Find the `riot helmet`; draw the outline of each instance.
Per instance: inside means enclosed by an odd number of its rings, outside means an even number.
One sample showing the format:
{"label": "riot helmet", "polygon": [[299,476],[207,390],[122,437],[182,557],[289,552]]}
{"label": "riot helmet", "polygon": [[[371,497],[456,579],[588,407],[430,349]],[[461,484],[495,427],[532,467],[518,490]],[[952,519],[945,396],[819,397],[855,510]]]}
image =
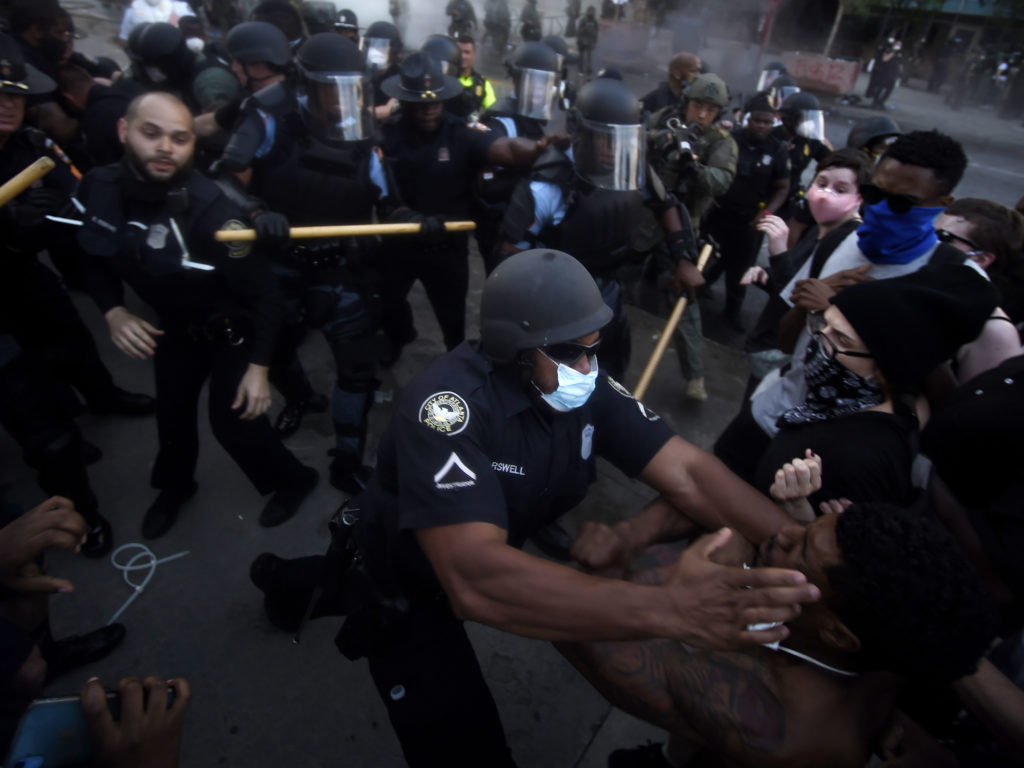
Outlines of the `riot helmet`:
{"label": "riot helmet", "polygon": [[384,21],[375,21],[367,28],[363,36],[362,47],[366,60],[367,70],[371,72],[383,72],[396,62],[403,49],[401,34],[394,24]]}
{"label": "riot helmet", "polygon": [[566,65],[569,57],[569,49],[567,44],[561,36],[552,34],[542,38],[540,42],[553,50],[556,54],[558,58],[558,70],[561,72]]}
{"label": "riot helmet", "polygon": [[307,39],[297,52],[298,96],[303,120],[313,135],[322,140],[335,143],[357,141],[369,138],[373,135],[368,106],[362,55],[357,46],[348,38],[330,32],[314,35]]}
{"label": "riot helmet", "polygon": [[781,118],[796,135],[806,138],[821,141],[825,140],[824,123],[824,113],[817,98],[811,93],[801,91],[790,96],[784,101],[779,111]]}
{"label": "riot helmet", "polygon": [[759,75],[755,91],[759,92],[768,90],[771,85],[779,76],[788,74],[786,67],[781,61],[772,61],[763,66]]}
{"label": "riot helmet", "polygon": [[434,34],[427,38],[421,47],[422,51],[428,54],[441,63],[444,74],[458,76],[461,64],[461,52],[455,40],[449,36],[438,34]]}
{"label": "riot helmet", "polygon": [[333,3],[326,0],[305,0],[300,7],[300,13],[309,35],[313,35],[325,32],[333,31],[336,15],[336,11]]}
{"label": "riot helmet", "polygon": [[783,74],[775,79],[771,84],[768,95],[774,109],[778,110],[786,99],[795,94],[801,91],[795,80],[787,74]]}
{"label": "riot helmet", "polygon": [[137,35],[130,35],[128,54],[133,64],[133,74],[138,81],[151,88],[184,88],[188,86],[197,60],[195,55],[189,48],[179,29],[173,25],[162,22],[148,23]]}
{"label": "riot helmet", "polygon": [[226,40],[227,49],[230,57],[244,65],[251,63],[263,62],[283,70],[291,63],[291,49],[283,32],[277,27],[269,23],[260,21],[251,21],[238,24],[229,31]]}
{"label": "riot helmet", "polygon": [[572,150],[576,172],[587,181],[600,188],[614,190],[635,190],[641,187],[644,178],[646,139],[642,117],[643,106],[623,81],[602,78],[591,81],[581,89],[567,122],[572,142]]}
{"label": "riot helmet", "polygon": [[846,142],[847,147],[863,151],[875,157],[881,156],[888,144],[895,140],[901,133],[898,125],[889,116],[874,116],[858,121],[851,129]]}
{"label": "riot helmet", "polygon": [[548,249],[533,249],[514,254],[497,266],[485,283],[480,308],[480,337],[483,354],[494,364],[505,365],[513,363],[521,352],[558,343],[570,342],[601,329],[612,319],[612,311],[605,303],[594,279],[582,264],[567,253]]}
{"label": "riot helmet", "polygon": [[517,114],[527,117],[543,120],[551,119],[554,103],[559,91],[559,69],[556,51],[541,42],[525,42],[517,47],[508,66],[509,73],[515,85],[515,94],[517,102]]}

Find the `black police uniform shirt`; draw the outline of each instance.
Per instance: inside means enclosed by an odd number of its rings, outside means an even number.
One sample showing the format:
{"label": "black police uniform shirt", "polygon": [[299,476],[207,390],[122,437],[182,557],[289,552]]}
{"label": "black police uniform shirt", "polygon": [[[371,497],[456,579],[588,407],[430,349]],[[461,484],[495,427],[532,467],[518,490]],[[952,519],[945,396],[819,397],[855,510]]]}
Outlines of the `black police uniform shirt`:
{"label": "black police uniform shirt", "polygon": [[637,476],[673,434],[663,422],[605,374],[599,374],[596,390],[584,406],[566,413],[545,413],[530,399],[520,380],[518,368],[494,368],[479,351],[478,342],[465,342],[436,361],[408,386],[398,402],[395,414],[381,440],[376,468],[370,486],[362,499],[362,513],[387,543],[389,569],[409,592],[437,589],[436,579],[412,532],[418,529],[472,522],[487,522],[507,531],[509,544],[519,548],[532,533],[581,502],[596,475],[595,457],[602,456],[629,476]]}
{"label": "black police uniform shirt", "polygon": [[[281,306],[276,282],[262,251],[251,243],[223,243],[213,240],[217,229],[247,229],[241,210],[223,194],[217,185],[194,170],[171,185],[142,182],[123,161],[90,171],[82,180],[73,202],[85,224],[77,231],[82,280],[102,313],[124,304],[123,281],[158,312],[161,330],[185,332],[206,327],[217,317],[245,321],[244,335],[250,340],[250,362],[269,366],[280,322]],[[188,268],[174,228],[176,224],[188,249],[189,261],[214,268]]]}
{"label": "black police uniform shirt", "polygon": [[441,216],[451,220],[470,217],[474,185],[477,174],[488,164],[487,152],[497,137],[468,127],[464,122],[449,114],[443,113],[438,131],[426,137],[399,114],[382,125],[384,155],[390,160],[399,198],[408,207],[422,214]]}
{"label": "black police uniform shirt", "polygon": [[761,204],[767,202],[776,181],[789,178],[790,164],[786,146],[777,137],[770,135],[762,142],[755,142],[744,128],[732,133],[738,148],[737,169],[735,179],[726,193],[717,199],[718,206],[734,214],[746,223],[758,213]]}

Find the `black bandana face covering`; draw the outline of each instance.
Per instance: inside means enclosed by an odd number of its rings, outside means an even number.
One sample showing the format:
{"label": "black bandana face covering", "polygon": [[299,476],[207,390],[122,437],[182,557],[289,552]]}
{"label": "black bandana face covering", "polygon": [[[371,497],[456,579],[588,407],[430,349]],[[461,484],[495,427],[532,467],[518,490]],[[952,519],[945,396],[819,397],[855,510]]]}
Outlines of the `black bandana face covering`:
{"label": "black bandana face covering", "polygon": [[780,428],[824,421],[878,405],[885,400],[883,388],[879,383],[861,376],[848,369],[827,354],[820,340],[820,333],[815,333],[808,345],[804,361],[805,378],[808,390],[804,404],[788,410],[779,417],[777,424]]}

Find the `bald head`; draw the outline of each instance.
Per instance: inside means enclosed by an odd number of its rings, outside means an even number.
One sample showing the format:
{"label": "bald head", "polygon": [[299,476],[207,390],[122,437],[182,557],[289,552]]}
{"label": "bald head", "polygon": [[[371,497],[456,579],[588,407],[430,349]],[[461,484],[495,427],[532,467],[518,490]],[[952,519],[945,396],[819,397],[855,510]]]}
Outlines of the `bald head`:
{"label": "bald head", "polygon": [[698,55],[688,52],[680,52],[673,56],[669,63],[668,74],[669,84],[673,91],[678,93],[683,83],[689,83],[700,74],[702,63]]}
{"label": "bald head", "polygon": [[142,94],[130,103],[124,117],[118,123],[119,138],[125,146],[126,156],[137,175],[144,180],[156,182],[167,182],[190,169],[194,152],[195,140],[192,115],[183,102],[171,94],[160,92]]}

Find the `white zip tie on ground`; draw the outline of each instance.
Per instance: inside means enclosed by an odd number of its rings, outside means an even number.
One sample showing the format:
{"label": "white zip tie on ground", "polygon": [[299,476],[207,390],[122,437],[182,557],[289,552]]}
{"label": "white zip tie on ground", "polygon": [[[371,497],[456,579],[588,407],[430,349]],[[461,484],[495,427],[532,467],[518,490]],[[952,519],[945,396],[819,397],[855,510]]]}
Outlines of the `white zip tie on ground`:
{"label": "white zip tie on ground", "polygon": [[[110,558],[113,566],[117,569],[122,571],[124,580],[134,591],[109,620],[108,625],[113,624],[139,595],[145,590],[156,571],[157,565],[183,557],[189,554],[187,550],[170,556],[158,559],[150,549],[141,543],[127,543],[115,549]],[[117,555],[128,548],[136,548],[140,550],[124,564],[117,562]],[[131,571],[148,570],[140,583],[133,582],[130,577]],[[141,559],[145,559],[145,562],[137,563]]]}

